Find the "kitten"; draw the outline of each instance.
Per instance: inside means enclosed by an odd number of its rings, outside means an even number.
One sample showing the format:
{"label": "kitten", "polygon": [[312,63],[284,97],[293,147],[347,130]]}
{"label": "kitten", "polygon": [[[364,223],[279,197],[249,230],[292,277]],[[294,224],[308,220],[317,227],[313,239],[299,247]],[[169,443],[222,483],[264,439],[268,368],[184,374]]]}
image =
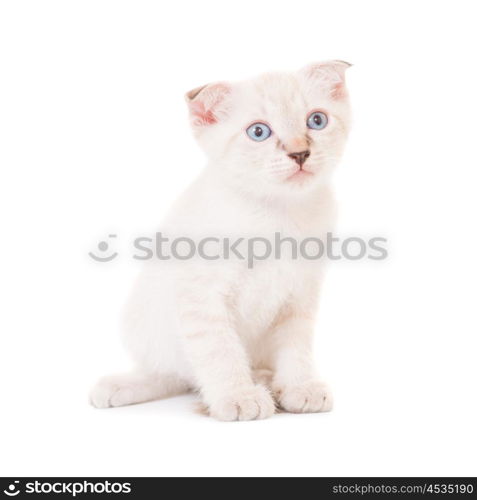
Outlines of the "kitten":
{"label": "kitten", "polygon": [[[291,413],[329,411],[332,406],[331,393],[315,374],[312,358],[312,340],[317,298],[322,278],[322,262],[285,258],[262,260],[252,268],[238,259],[166,261],[149,262],[140,276],[126,311],[124,325],[124,339],[137,367],[135,373],[101,378],[91,393],[91,403],[98,408],[121,406],[167,397],[191,390],[199,391],[210,416],[227,421],[269,418],[278,407]],[[343,150],[350,123],[348,97],[345,85],[345,72],[349,64],[339,61],[313,64],[297,72],[268,74],[240,83],[215,83],[198,88],[186,94],[193,132],[209,158],[208,166],[174,206],[164,225],[177,235],[211,236],[252,235],[268,236],[277,233],[300,239],[327,233],[334,218],[334,204],[330,189],[330,175]]]}

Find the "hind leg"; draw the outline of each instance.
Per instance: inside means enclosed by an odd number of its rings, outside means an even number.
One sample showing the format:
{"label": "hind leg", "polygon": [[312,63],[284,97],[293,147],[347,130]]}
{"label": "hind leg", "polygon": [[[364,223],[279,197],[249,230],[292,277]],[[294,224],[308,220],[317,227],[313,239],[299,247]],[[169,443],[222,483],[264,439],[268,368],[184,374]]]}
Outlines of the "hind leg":
{"label": "hind leg", "polygon": [[187,392],[190,388],[187,383],[175,375],[154,375],[134,372],[132,373],[105,377],[99,380],[90,393],[90,403],[97,408],[102,408],[115,407],[140,403],[173,396]]}

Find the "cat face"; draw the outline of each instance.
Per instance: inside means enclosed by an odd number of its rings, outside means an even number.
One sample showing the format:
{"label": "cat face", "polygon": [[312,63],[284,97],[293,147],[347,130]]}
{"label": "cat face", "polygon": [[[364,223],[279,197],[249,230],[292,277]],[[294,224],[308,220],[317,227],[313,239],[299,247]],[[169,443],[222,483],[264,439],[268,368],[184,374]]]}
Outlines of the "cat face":
{"label": "cat face", "polygon": [[311,190],[327,180],[331,171],[341,155],[349,128],[349,105],[344,76],[348,64],[339,60],[311,65],[295,73],[270,73],[248,81],[233,84],[225,83],[210,84],[192,91],[185,95],[189,105],[192,128],[199,142],[210,158],[212,166],[217,169],[217,175],[224,175],[241,190],[263,196],[300,194]]}

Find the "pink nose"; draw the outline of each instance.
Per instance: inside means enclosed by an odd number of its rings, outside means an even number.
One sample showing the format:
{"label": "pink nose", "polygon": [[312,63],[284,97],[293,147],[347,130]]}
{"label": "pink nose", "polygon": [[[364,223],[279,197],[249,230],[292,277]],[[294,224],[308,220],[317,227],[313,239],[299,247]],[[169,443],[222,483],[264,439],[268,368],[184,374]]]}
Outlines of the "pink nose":
{"label": "pink nose", "polygon": [[288,156],[294,160],[300,167],[305,163],[306,159],[310,156],[310,151],[308,150],[304,150],[306,151],[297,152],[288,154]]}

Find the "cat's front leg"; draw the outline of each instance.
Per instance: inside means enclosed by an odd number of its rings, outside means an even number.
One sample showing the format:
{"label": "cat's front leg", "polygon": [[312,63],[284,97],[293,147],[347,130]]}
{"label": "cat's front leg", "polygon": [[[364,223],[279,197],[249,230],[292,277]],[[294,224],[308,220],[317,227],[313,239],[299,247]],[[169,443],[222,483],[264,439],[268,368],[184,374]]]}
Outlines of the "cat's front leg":
{"label": "cat's front leg", "polygon": [[210,283],[199,292],[190,290],[183,295],[180,306],[180,330],[186,356],[192,367],[192,370],[204,402],[211,416],[224,421],[264,419],[271,416],[275,410],[275,403],[268,389],[264,386],[253,382],[249,360],[239,337],[232,324],[226,298],[219,290],[212,290]]}
{"label": "cat's front leg", "polygon": [[313,366],[312,351],[312,344],[314,319],[301,309],[287,306],[286,312],[279,317],[273,334],[274,344],[274,369],[275,373],[272,385],[273,392],[279,406],[286,411],[295,413],[316,412],[324,412],[332,410],[332,395],[324,383],[317,379]]}

